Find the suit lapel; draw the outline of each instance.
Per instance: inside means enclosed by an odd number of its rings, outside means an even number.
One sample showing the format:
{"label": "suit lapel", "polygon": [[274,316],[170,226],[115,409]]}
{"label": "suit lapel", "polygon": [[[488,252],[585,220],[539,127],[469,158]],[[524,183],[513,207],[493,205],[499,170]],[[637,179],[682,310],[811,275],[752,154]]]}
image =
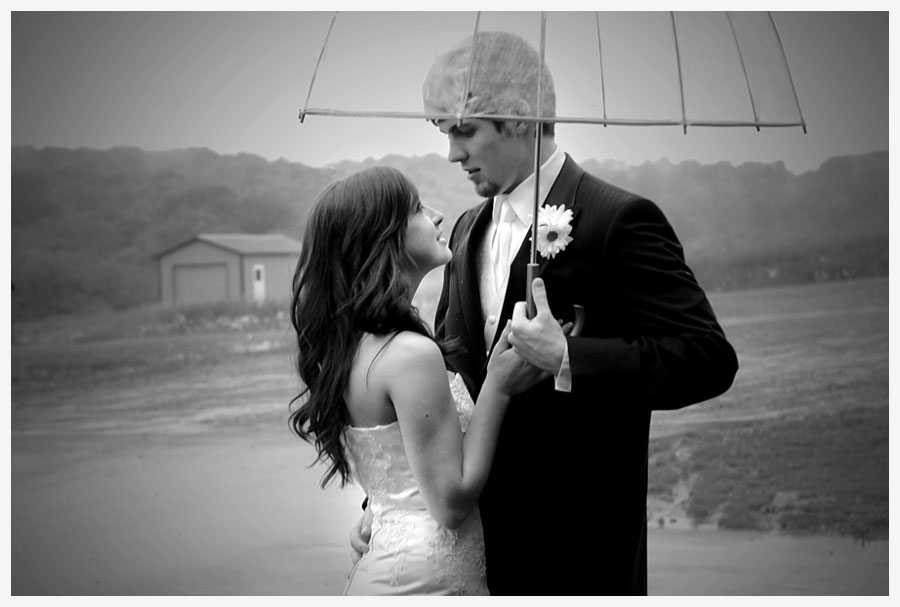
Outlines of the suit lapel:
{"label": "suit lapel", "polygon": [[461,313],[464,318],[469,343],[475,345],[474,352],[469,353],[477,362],[476,368],[480,368],[485,351],[483,328],[484,321],[482,317],[478,259],[486,230],[491,221],[492,211],[492,203],[489,198],[476,209],[472,222],[467,231],[467,236],[458,244],[458,261],[460,289]]}
{"label": "suit lapel", "polygon": [[[572,222],[574,228],[580,209],[576,196],[578,186],[584,174],[583,170],[566,153],[566,159],[559,175],[548,193],[544,206],[561,205],[572,210],[573,215]],[[527,266],[530,261],[531,243],[531,231],[530,229],[511,265],[509,278],[505,295],[501,318],[504,321],[512,316],[513,305],[518,301],[524,301],[526,297],[527,279]],[[542,273],[547,264],[554,260],[543,257],[538,251],[537,255],[538,275]]]}

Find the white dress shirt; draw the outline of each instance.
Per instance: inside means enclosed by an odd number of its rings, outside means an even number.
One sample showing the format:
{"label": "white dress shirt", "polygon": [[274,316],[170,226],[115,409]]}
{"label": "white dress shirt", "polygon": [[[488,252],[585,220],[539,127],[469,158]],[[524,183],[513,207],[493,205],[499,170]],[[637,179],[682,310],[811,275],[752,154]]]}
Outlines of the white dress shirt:
{"label": "white dress shirt", "polygon": [[[509,276],[510,264],[515,257],[531,227],[534,201],[534,175],[532,174],[507,194],[494,196],[491,223],[479,250],[479,281],[485,345],[489,352],[498,327]],[[565,160],[565,155],[558,147],[541,167],[538,197],[539,204],[543,205],[550,190],[560,173]],[[570,391],[571,379],[566,348],[562,367],[556,377],[557,390]],[[495,250],[498,244],[505,245],[500,253]],[[521,299],[526,299],[523,291]],[[501,225],[505,220],[509,224]]]}

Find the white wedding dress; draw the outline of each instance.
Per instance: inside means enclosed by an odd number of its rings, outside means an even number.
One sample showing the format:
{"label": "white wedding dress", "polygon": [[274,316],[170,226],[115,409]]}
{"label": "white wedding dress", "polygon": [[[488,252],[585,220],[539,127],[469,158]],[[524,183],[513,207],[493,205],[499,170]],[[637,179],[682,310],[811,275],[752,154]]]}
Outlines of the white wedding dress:
{"label": "white wedding dress", "polygon": [[[480,515],[477,506],[457,530],[449,530],[440,526],[429,513],[407,460],[398,422],[367,428],[346,427],[345,445],[353,477],[366,492],[373,515],[370,549],[352,569],[344,595],[487,595],[484,544]],[[463,431],[467,428],[475,406],[459,374],[451,376],[450,383]]]}

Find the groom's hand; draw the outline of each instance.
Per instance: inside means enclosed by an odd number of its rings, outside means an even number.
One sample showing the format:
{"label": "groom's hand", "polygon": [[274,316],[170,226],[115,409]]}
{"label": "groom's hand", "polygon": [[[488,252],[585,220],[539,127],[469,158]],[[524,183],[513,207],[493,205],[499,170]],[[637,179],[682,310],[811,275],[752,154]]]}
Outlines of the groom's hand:
{"label": "groom's hand", "polygon": [[358,523],[353,527],[350,533],[351,553],[352,564],[355,564],[362,558],[363,554],[369,551],[369,542],[371,538],[371,529],[373,516],[370,508],[366,508]]}
{"label": "groom's hand", "polygon": [[527,316],[525,302],[517,302],[513,312],[509,342],[522,357],[535,366],[554,375],[559,371],[566,349],[566,339],[564,331],[559,322],[553,315],[549,304],[543,279],[537,278],[532,282],[532,292],[536,310],[535,316],[531,320]]}

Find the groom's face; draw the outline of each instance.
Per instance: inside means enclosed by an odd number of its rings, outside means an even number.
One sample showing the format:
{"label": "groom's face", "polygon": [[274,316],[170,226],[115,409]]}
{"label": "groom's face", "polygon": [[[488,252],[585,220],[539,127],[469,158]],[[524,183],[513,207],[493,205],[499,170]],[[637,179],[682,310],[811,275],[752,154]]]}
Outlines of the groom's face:
{"label": "groom's face", "polygon": [[513,123],[498,123],[484,119],[464,119],[461,124],[457,120],[448,119],[437,122],[437,126],[448,138],[449,147],[448,160],[452,162],[458,162],[474,185],[477,193],[484,197],[491,197],[498,194],[509,192],[525,179],[533,170],[532,164],[533,148],[530,137]]}

